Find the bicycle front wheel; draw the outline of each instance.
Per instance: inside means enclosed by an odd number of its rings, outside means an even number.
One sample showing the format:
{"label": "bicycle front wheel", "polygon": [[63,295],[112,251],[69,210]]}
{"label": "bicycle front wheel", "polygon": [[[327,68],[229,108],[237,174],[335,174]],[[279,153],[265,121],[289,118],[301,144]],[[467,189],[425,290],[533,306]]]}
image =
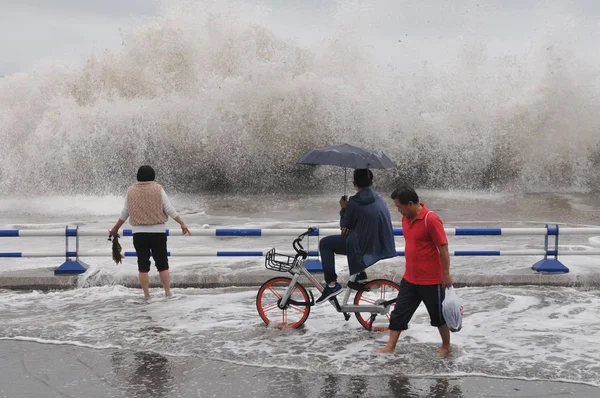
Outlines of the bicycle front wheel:
{"label": "bicycle front wheel", "polygon": [[[258,312],[261,318],[267,326],[279,328],[298,328],[302,326],[309,316],[310,310],[310,306],[306,305],[286,304],[285,308],[280,308],[280,302],[291,282],[291,278],[283,277],[276,277],[269,280],[262,285],[258,291],[256,299],[256,304]],[[291,294],[290,299],[298,303],[309,303],[309,296],[305,288],[301,284],[296,283]]]}
{"label": "bicycle front wheel", "polygon": [[[392,281],[384,279],[377,279],[367,283],[365,286],[370,291],[360,291],[355,295],[354,302],[355,305],[376,305],[392,299],[396,299],[400,288],[398,284]],[[355,315],[358,321],[365,329],[374,331],[387,331],[389,327],[390,312],[395,308],[395,302],[389,305],[390,310],[385,315],[377,315],[370,329],[370,325],[371,313],[367,312],[357,312]]]}

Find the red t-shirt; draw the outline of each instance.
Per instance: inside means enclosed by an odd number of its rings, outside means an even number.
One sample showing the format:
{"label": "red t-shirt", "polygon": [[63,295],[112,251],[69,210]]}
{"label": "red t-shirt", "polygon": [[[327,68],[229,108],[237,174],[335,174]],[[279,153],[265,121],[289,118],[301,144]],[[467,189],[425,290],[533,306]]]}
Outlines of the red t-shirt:
{"label": "red t-shirt", "polygon": [[422,209],[415,219],[411,223],[410,219],[404,216],[402,218],[402,225],[405,242],[405,256],[406,264],[404,278],[411,283],[421,285],[434,285],[442,283],[442,265],[438,246],[447,244],[447,239],[441,219],[432,211],[426,208],[424,204],[420,202]]}

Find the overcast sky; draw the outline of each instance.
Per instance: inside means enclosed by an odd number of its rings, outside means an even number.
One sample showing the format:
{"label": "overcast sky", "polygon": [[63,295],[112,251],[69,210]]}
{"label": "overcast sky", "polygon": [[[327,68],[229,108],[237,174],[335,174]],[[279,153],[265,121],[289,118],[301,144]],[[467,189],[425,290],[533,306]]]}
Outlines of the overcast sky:
{"label": "overcast sky", "polygon": [[0,75],[28,70],[37,61],[49,57],[69,62],[77,61],[90,54],[93,49],[113,48],[120,43],[119,28],[125,28],[131,25],[132,16],[156,15],[159,11],[154,0],[0,0]]}
{"label": "overcast sky", "polygon": [[[557,0],[553,1],[529,0],[405,0],[374,0],[371,4],[372,13],[364,15],[374,25],[373,30],[389,43],[405,40],[403,45],[426,46],[444,37],[472,35],[510,47],[529,36],[545,30],[555,37],[568,36],[575,46],[595,51],[600,38],[600,0]],[[120,30],[127,31],[137,23],[141,17],[158,16],[163,12],[157,0],[0,0],[0,76],[29,70],[38,62],[51,58],[66,62],[81,62],[94,51],[119,48],[121,42]],[[301,42],[326,34],[332,22],[330,11],[335,8],[336,0],[264,0],[265,5],[272,10],[269,19],[272,28],[279,34],[295,37]]]}

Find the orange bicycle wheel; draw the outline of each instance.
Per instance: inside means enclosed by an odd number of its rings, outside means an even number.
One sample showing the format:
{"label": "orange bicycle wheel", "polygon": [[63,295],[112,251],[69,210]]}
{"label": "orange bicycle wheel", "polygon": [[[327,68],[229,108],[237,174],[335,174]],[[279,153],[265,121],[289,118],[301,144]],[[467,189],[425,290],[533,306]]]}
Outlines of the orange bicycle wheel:
{"label": "orange bicycle wheel", "polygon": [[[365,286],[370,291],[360,291],[355,295],[354,302],[355,305],[376,305],[389,300],[396,299],[400,288],[398,284],[392,281],[384,279],[378,279],[368,282]],[[355,315],[358,321],[365,329],[375,331],[387,331],[389,327],[390,313],[394,309],[395,303],[389,303],[390,311],[384,315],[377,315],[371,327],[370,323],[372,314],[369,312],[356,312]]]}
{"label": "orange bicycle wheel", "polygon": [[[261,319],[269,326],[279,328],[298,328],[302,326],[310,314],[310,306],[293,304],[287,303],[284,309],[280,307],[280,301],[291,282],[291,278],[283,277],[275,277],[265,282],[258,291],[256,299],[256,306]],[[305,288],[297,282],[289,298],[297,303],[307,303],[310,301],[309,296]]]}

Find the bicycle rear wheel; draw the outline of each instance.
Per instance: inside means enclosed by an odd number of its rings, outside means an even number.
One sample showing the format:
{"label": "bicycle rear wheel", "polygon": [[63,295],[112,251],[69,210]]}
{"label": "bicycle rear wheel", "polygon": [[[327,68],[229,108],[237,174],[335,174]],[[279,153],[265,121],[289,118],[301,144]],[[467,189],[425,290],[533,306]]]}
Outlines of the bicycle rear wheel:
{"label": "bicycle rear wheel", "polygon": [[[256,299],[256,307],[261,318],[268,326],[272,326],[278,328],[298,328],[302,326],[310,314],[310,306],[302,306],[288,303],[284,309],[280,308],[279,303],[285,292],[292,280],[286,277],[275,277],[265,282],[258,291]],[[300,303],[307,303],[310,301],[309,296],[305,288],[297,282],[292,292],[290,299]]]}
{"label": "bicycle rear wheel", "polygon": [[[354,302],[355,305],[372,305],[381,303],[396,298],[401,287],[396,283],[385,279],[377,279],[367,283],[365,286],[370,291],[360,291],[355,295]],[[383,316],[378,314],[370,330],[370,326],[371,312],[357,312],[355,315],[358,321],[365,329],[374,331],[387,331],[389,327],[390,313],[394,308],[395,303],[389,304],[390,310]]]}

